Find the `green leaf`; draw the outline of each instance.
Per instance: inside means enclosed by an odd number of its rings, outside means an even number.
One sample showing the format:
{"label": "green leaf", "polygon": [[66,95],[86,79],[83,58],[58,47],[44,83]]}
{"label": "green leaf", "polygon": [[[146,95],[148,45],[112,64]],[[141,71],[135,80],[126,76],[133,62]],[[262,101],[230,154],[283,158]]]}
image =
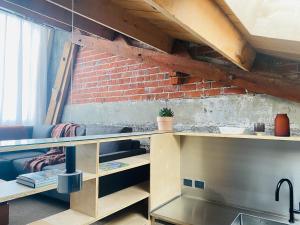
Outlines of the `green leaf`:
{"label": "green leaf", "polygon": [[162,117],[173,117],[174,116],[174,112],[169,108],[162,108],[159,112],[159,116]]}

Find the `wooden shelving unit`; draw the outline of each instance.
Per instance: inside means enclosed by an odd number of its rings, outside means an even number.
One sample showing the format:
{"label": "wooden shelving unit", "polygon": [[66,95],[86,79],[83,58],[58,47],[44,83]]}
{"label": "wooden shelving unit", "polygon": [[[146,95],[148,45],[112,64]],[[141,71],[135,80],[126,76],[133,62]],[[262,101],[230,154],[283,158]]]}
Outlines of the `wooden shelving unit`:
{"label": "wooden shelving unit", "polygon": [[[145,182],[119,191],[98,199],[98,215],[95,217],[88,216],[84,214],[71,209],[49,217],[43,219],[32,223],[29,225],[75,225],[90,224],[96,221],[100,220],[121,210],[138,202],[148,198],[150,196],[149,189],[149,182]],[[130,214],[123,217],[119,217],[111,221],[107,224],[120,224],[119,222],[127,221],[129,222],[133,220],[136,221],[147,221],[149,220],[138,213],[132,212]]]}
{"label": "wooden shelving unit", "polygon": [[97,219],[95,218],[79,212],[75,210],[70,209],[68,210],[67,210],[49,217],[43,219],[29,224],[30,225],[77,225],[87,225],[93,223],[97,221]]}
{"label": "wooden shelving unit", "polygon": [[[19,184],[14,180],[12,181],[11,181],[0,183],[0,201],[3,202],[8,201],[19,198],[24,197],[43,192],[58,188],[57,187],[57,184],[51,185],[46,186],[38,188],[33,188],[29,187]],[[93,179],[97,178],[95,177],[97,176],[89,173],[84,173],[83,176],[83,180],[85,181]]]}
{"label": "wooden shelving unit", "polygon": [[[150,164],[150,153],[146,154],[130,157],[112,161],[110,162],[119,162],[128,164],[128,166],[126,166],[119,168],[114,169],[106,171],[105,170],[101,170],[101,168],[99,168],[99,175],[100,177],[123,171],[141,166],[145,165]],[[105,164],[104,162],[103,164]]]}
{"label": "wooden shelving unit", "polygon": [[[109,135],[56,139],[11,141],[5,142],[0,142],[0,152],[35,149],[40,148],[48,148],[56,146],[76,146],[76,161],[77,169],[82,171],[84,175],[84,181],[82,190],[71,194],[70,199],[70,209],[62,212],[34,222],[30,225],[88,225],[100,220],[109,225],[146,225],[150,224],[150,218],[149,213],[156,207],[164,203],[180,193],[180,179],[179,152],[180,148],[178,140],[181,138],[173,136],[173,133],[153,132],[146,133],[138,133],[114,135]],[[129,165],[107,171],[101,170],[99,164],[99,154],[101,151],[101,143],[113,141],[132,139],[143,139],[150,138],[151,142],[151,153],[115,160]],[[106,196],[99,198],[99,180],[104,176],[139,167],[146,165],[150,165],[150,181],[132,186]],[[57,184],[35,189],[17,184],[16,181],[11,181],[0,184],[0,202],[3,202],[35,194],[57,188]],[[128,207],[143,201],[147,202],[148,210],[143,210],[146,214],[140,213],[138,209],[124,214],[116,214]],[[112,214],[118,216],[111,218]]]}
{"label": "wooden shelving unit", "polygon": [[123,210],[119,213],[115,214],[114,215],[112,218],[108,218],[101,220],[102,224],[105,225],[150,225],[150,222],[143,213],[140,208],[142,207],[140,204],[138,205],[134,205],[133,207]]}
{"label": "wooden shelving unit", "polygon": [[149,189],[149,184],[150,183],[146,182],[141,184],[130,187],[114,193],[101,198],[99,198],[98,211],[98,217],[97,217],[99,220],[104,218],[127,207],[147,198],[150,196]]}
{"label": "wooden shelving unit", "polygon": [[106,223],[104,221],[104,225],[150,225],[150,221],[143,215],[139,213],[135,212],[128,212],[128,213],[119,217],[117,217],[111,221],[110,221]]}

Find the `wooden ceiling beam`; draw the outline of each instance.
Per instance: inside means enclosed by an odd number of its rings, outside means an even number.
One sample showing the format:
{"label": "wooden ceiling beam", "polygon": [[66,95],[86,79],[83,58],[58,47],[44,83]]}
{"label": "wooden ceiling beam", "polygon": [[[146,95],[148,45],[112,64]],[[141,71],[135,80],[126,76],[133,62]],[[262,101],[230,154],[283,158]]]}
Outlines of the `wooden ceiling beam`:
{"label": "wooden ceiling beam", "polygon": [[[84,17],[100,24],[108,27],[125,35],[137,40],[145,43],[161,51],[166,52],[171,52],[173,44],[173,38],[172,38],[164,32],[143,18],[139,18],[129,14],[125,10],[114,4],[108,0],[78,0],[74,2],[74,13]],[[72,11],[71,1],[59,0],[47,0],[47,1],[65,8],[66,9]]]}
{"label": "wooden ceiling beam", "polygon": [[0,0],[0,9],[19,15],[37,23],[41,24],[45,24],[62,29],[70,32],[71,31],[71,27],[68,25],[64,23],[62,23],[56,20],[52,20],[52,19],[45,16],[29,10],[25,9],[25,8],[15,4],[14,3],[3,0]]}
{"label": "wooden ceiling beam", "polygon": [[255,56],[255,50],[251,47],[247,41],[236,28],[215,2],[211,0],[190,0],[186,1],[180,0],[139,0],[146,2],[160,12],[170,20],[178,24],[179,25],[201,42],[205,43],[217,51],[232,62],[244,70],[250,70],[252,66]]}
{"label": "wooden ceiling beam", "polygon": [[119,37],[114,41],[110,41],[87,36],[76,33],[73,40],[74,40],[76,44],[104,52],[110,53],[114,55],[119,55],[156,66],[161,66],[176,71],[191,75],[192,76],[199,76],[205,80],[210,80],[219,81],[246,89],[251,92],[266,94],[298,102],[300,102],[300,83],[278,78],[278,74],[255,72],[249,72],[239,69],[230,69],[226,67],[217,66],[213,64],[196,60],[190,58],[177,55],[168,54],[150,50],[129,46],[125,41],[125,40]]}
{"label": "wooden ceiling beam", "polygon": [[[72,14],[71,12],[60,7],[52,4],[44,0],[0,0],[0,6],[6,9],[14,12],[38,22],[57,27],[65,30],[70,32],[72,29]],[[99,24],[77,15],[75,15],[73,23],[74,27],[79,29],[85,32],[92,34],[111,40],[113,40],[115,36],[115,31],[112,30]]]}

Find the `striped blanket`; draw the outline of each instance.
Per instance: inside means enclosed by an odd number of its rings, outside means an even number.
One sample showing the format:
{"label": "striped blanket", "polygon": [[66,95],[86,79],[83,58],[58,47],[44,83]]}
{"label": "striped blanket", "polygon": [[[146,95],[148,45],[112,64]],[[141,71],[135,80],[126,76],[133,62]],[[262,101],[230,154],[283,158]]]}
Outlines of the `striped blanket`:
{"label": "striped blanket", "polygon": [[[45,166],[58,164],[66,162],[65,161],[65,148],[63,147],[53,147],[45,154],[42,155],[29,160],[25,162],[25,169],[28,171],[32,172],[41,171]],[[54,127],[52,131],[51,136],[52,138],[67,137],[71,137],[76,136],[76,128],[80,126],[79,125],[72,123],[68,123],[64,124],[59,124]]]}

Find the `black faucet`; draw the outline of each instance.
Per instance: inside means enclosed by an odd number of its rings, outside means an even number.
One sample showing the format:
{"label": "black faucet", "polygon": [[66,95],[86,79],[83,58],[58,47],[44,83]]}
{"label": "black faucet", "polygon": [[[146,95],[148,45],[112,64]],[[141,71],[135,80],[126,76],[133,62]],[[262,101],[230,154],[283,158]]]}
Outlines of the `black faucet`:
{"label": "black faucet", "polygon": [[[295,210],[294,207],[294,199],[293,186],[290,180],[285,178],[286,179],[281,179],[278,183],[276,189],[275,196],[275,200],[278,201],[279,201],[279,193],[282,183],[287,182],[289,186],[289,196],[290,204],[289,209],[290,217],[289,221],[290,223],[294,223],[295,222],[294,213],[300,214],[300,210]],[[299,209],[300,207],[300,202],[299,204]]]}

